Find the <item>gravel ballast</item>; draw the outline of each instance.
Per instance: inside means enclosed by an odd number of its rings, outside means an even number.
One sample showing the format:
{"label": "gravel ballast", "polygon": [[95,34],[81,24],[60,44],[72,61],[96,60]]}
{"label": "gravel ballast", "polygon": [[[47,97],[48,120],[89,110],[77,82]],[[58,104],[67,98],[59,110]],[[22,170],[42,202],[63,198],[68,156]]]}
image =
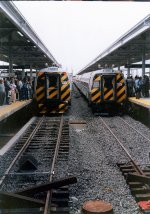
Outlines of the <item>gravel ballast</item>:
{"label": "gravel ballast", "polygon": [[[96,199],[104,200],[112,204],[113,208],[114,214],[138,214],[142,213],[133,196],[131,195],[130,190],[122,174],[117,165],[117,163],[128,163],[129,160],[110,132],[106,129],[99,116],[94,116],[91,109],[88,105],[87,101],[82,97],[77,89],[73,85],[71,106],[67,114],[65,115],[69,117],[70,121],[77,120],[86,122],[86,124],[82,126],[78,126],[70,125],[70,136],[69,159],[68,164],[66,160],[64,163],[58,163],[56,169],[57,179],[69,176],[77,176],[77,184],[70,185],[70,214],[81,214],[81,208],[84,202],[89,200]],[[129,151],[134,160],[141,165],[149,164],[150,143],[141,136],[136,133],[121,121],[119,116],[113,117],[103,117],[103,118],[117,136],[124,144],[124,145]],[[139,131],[143,133],[146,137],[150,139],[150,135],[149,128],[128,116],[123,116],[123,119],[133,126]],[[1,176],[6,170],[6,166],[8,166],[13,155],[13,148],[2,156],[0,158],[0,166]],[[46,176],[41,178],[42,184],[47,179],[48,175],[44,175]],[[12,187],[8,185],[8,190],[12,190]],[[35,179],[32,183],[39,183]],[[24,186],[25,188],[28,184],[26,182]]]}
{"label": "gravel ballast", "polygon": [[[128,163],[129,160],[112,135],[104,126],[99,116],[94,116],[85,99],[80,94],[75,87],[72,93],[72,106],[69,114],[71,119],[78,120],[83,120],[87,123],[84,129],[79,130],[72,126],[70,129],[70,138],[69,173],[77,177],[78,183],[70,187],[71,214],[76,213],[81,213],[81,208],[84,202],[89,200],[96,199],[105,200],[113,205],[114,214],[135,214],[142,213],[133,196],[131,195],[130,190],[126,182],[117,165],[117,163]],[[149,164],[149,158],[150,144],[144,139],[132,130],[120,120],[120,117],[102,117],[111,128],[117,136],[123,142],[125,147],[127,148],[134,159],[140,164]],[[124,119],[148,137],[150,137],[148,128],[139,122],[127,116],[123,116]]]}

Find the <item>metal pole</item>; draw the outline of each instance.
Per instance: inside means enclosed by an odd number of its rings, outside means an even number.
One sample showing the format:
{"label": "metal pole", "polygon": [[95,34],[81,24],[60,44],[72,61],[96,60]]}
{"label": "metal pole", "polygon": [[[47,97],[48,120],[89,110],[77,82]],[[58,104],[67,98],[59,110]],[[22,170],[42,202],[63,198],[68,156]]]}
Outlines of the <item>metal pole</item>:
{"label": "metal pole", "polygon": [[[127,77],[131,76],[130,75],[130,67],[128,67],[127,70]],[[130,59],[128,59],[127,64],[130,65]]]}
{"label": "metal pole", "polygon": [[30,77],[32,77],[32,64],[30,64]]}
{"label": "metal pole", "polygon": [[142,57],[142,78],[145,74],[145,50],[143,48]]}
{"label": "metal pole", "polygon": [[11,44],[12,38],[10,33],[9,38],[9,73],[12,73],[13,72],[13,68],[12,55],[12,49]]}

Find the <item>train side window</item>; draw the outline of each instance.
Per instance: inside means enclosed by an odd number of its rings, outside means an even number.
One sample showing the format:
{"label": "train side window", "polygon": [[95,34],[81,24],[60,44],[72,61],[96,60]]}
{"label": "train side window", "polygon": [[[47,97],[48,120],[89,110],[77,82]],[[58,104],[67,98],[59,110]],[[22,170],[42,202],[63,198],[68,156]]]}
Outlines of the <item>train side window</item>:
{"label": "train side window", "polygon": [[93,88],[99,88],[100,86],[99,81],[95,81],[93,84]]}

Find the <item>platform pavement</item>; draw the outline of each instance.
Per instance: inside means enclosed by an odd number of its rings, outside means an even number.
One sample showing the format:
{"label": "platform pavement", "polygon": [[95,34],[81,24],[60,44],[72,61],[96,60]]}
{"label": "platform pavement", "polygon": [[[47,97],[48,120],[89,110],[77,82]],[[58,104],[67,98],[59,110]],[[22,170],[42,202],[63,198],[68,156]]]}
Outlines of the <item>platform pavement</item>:
{"label": "platform pavement", "polygon": [[144,107],[150,109],[150,97],[148,98],[142,98],[136,99],[136,97],[130,97],[127,99],[131,102]]}
{"label": "platform pavement", "polygon": [[17,111],[24,107],[32,102],[31,98],[30,100],[22,101],[16,101],[16,102],[9,105],[6,105],[0,106],[0,121],[1,121],[6,118],[8,117]]}

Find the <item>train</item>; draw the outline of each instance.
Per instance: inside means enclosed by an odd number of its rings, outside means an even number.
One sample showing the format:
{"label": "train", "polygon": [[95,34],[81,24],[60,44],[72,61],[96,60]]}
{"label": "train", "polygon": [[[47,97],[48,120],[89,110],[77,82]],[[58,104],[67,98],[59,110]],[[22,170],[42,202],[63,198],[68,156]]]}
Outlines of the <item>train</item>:
{"label": "train", "polygon": [[106,69],[102,69],[82,74],[83,75],[77,75],[73,78],[73,82],[77,88],[81,91],[88,101],[89,106],[91,106],[94,113],[105,113],[109,114],[118,113],[118,112],[122,113],[126,110],[127,97],[126,80],[125,82],[124,75],[119,71],[114,71],[113,69],[109,68],[104,68]]}
{"label": "train", "polygon": [[57,67],[51,67],[43,69],[37,72],[34,85],[34,92],[35,90],[34,99],[34,106],[36,106],[36,112],[39,114],[45,115],[54,114],[62,114],[66,112],[71,104],[71,100],[70,83],[67,72],[62,70]]}

